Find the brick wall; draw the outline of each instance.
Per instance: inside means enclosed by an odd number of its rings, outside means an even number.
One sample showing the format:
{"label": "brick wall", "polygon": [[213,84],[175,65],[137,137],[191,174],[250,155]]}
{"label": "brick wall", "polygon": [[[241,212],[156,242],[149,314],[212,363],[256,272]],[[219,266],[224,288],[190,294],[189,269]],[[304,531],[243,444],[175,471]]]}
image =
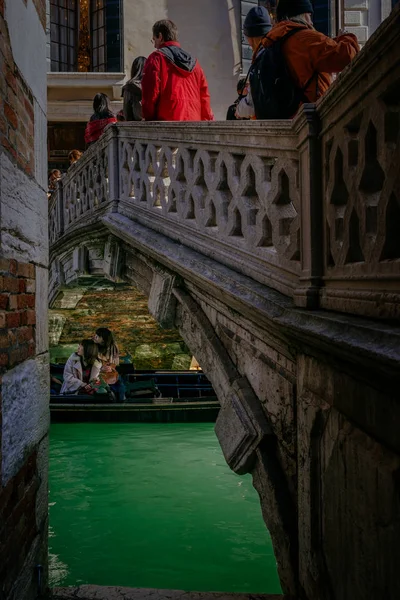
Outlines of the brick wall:
{"label": "brick wall", "polygon": [[[2,377],[4,373],[35,354],[35,269],[32,264],[19,262],[13,259],[0,258],[0,481],[2,461],[1,449],[2,417]],[[0,598],[7,598],[38,533],[36,518],[36,496],[40,483],[37,471],[36,450],[30,455],[18,473],[8,481],[5,487],[0,487]]]}
{"label": "brick wall", "polygon": [[10,47],[7,26],[3,18],[4,12],[4,2],[0,0],[0,144],[17,162],[24,171],[32,176],[34,169],[34,110],[33,97],[16,65],[13,59]]}
{"label": "brick wall", "polygon": [[[47,509],[48,389],[47,318],[46,302],[47,286],[47,201],[45,195],[46,176],[38,172],[38,165],[45,162],[46,148],[43,133],[45,82],[36,57],[45,56],[45,0],[28,0],[16,8],[17,0],[0,0],[0,305],[0,600],[37,600],[39,592],[36,565],[43,564],[43,587],[47,586]],[[38,50],[33,61],[25,42],[27,40]],[[43,75],[47,68],[43,60]]]}
{"label": "brick wall", "polygon": [[[37,453],[33,452],[16,476],[12,478],[2,490],[0,496],[0,597],[8,598],[14,583],[38,534],[36,519],[36,498],[40,483],[37,471]],[[31,572],[31,577],[35,580],[35,573]]]}
{"label": "brick wall", "polygon": [[35,265],[18,262],[13,259],[0,259],[0,370],[13,367],[35,354],[35,324],[36,320],[35,307]]}

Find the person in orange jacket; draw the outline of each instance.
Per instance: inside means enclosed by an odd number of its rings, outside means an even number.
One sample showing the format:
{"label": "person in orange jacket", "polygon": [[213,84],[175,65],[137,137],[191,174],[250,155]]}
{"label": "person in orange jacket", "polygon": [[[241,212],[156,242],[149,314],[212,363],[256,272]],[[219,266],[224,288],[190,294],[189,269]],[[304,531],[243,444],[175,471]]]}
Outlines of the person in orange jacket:
{"label": "person in orange jacket", "polygon": [[[283,43],[282,50],[289,72],[297,86],[301,89],[309,102],[316,102],[328,88],[332,82],[332,74],[342,71],[358,53],[359,47],[356,35],[343,31],[339,32],[338,36],[332,39],[314,29],[312,20],[313,14],[313,7],[310,0],[279,0],[277,11],[277,23],[263,39],[261,43],[265,49],[286,35],[295,28],[300,30],[289,38]],[[254,117],[254,112],[249,114],[251,109],[243,110],[239,103],[237,111],[240,117]],[[251,102],[251,98],[247,97],[246,102],[248,106]]]}

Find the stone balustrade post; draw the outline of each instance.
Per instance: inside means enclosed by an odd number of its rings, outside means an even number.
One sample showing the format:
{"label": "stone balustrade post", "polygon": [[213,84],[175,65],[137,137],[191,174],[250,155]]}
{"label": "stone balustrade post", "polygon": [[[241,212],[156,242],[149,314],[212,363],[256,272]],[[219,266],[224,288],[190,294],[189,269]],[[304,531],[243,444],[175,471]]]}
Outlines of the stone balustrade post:
{"label": "stone balustrade post", "polygon": [[298,135],[299,166],[301,207],[301,238],[300,242],[301,252],[301,275],[299,279],[299,284],[294,293],[294,301],[296,306],[312,309],[317,309],[319,305],[319,298],[322,285],[323,267],[323,215],[322,170],[320,131],[320,123],[315,104],[305,104],[299,116],[295,125]]}
{"label": "stone balustrade post", "polygon": [[109,198],[112,202],[112,212],[118,212],[118,204],[120,197],[119,181],[120,173],[118,138],[118,127],[114,125],[110,128],[111,132],[111,136],[109,140],[107,152],[108,152],[108,166],[109,188]]}
{"label": "stone balustrade post", "polygon": [[57,184],[56,209],[56,216],[57,224],[56,222],[57,231],[58,235],[62,235],[64,232],[64,209],[65,211],[64,202],[64,189],[63,184],[61,179]]}

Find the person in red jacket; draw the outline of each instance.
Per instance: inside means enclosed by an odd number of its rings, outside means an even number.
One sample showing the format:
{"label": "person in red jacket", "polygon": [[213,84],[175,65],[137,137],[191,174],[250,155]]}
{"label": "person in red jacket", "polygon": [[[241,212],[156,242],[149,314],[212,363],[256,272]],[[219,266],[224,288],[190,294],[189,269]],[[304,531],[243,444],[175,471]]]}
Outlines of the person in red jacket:
{"label": "person in red jacket", "polygon": [[147,121],[210,121],[215,118],[210,106],[210,97],[205,75],[197,60],[181,47],[177,40],[177,27],[171,20],[162,20],[154,23],[152,40],[156,49],[147,59],[144,68],[142,83],[142,110],[143,118]]}
{"label": "person in red jacket", "polygon": [[111,112],[107,95],[103,93],[99,93],[94,97],[93,104],[93,108],[94,112],[86,126],[84,136],[85,142],[88,146],[97,141],[102,134],[105,128],[108,124],[117,122],[115,115]]}

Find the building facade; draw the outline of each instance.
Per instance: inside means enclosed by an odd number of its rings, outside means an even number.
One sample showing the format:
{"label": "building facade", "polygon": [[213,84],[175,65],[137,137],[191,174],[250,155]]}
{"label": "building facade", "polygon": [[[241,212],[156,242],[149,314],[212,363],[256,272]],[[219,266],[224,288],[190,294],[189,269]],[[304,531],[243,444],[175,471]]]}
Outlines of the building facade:
{"label": "building facade", "polygon": [[[147,56],[154,50],[151,41],[153,22],[168,17],[177,23],[181,45],[197,57],[207,76],[214,113],[218,120],[225,119],[227,108],[236,97],[236,85],[239,74],[247,72],[251,59],[251,50],[242,34],[243,21],[249,9],[258,4],[264,5],[274,18],[277,0],[151,0],[47,0],[48,119],[49,123],[49,160],[52,167],[66,168],[68,151],[75,148],[84,150],[84,127],[92,111],[92,99],[97,92],[104,92],[109,96],[114,112],[121,109],[121,88],[129,73],[133,59],[139,55]],[[318,30],[333,36],[343,27],[356,34],[362,45],[390,12],[394,0],[314,0],[315,25]]]}

